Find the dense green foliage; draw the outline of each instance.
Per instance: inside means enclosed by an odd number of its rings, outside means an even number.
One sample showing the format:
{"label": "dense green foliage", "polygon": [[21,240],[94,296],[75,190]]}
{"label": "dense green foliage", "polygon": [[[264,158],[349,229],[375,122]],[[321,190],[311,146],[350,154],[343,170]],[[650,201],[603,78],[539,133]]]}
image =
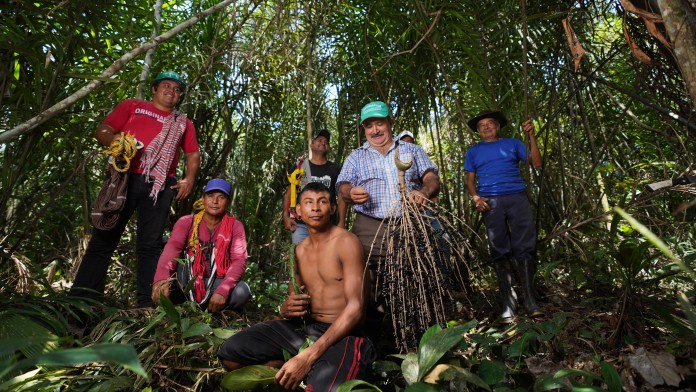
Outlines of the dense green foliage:
{"label": "dense green foliage", "polygon": [[[111,320],[104,334],[77,338],[67,330],[69,307],[60,292],[81,259],[90,232],[89,211],[102,179],[105,161],[93,136],[96,126],[120,100],[137,96],[142,68],[149,66],[148,80],[161,70],[175,70],[185,75],[189,86],[182,108],[197,127],[203,166],[193,194],[200,194],[207,179],[221,176],[233,183],[233,212],[246,226],[250,257],[246,280],[253,286],[255,309],[272,313],[288,288],[284,246],[290,239],[281,222],[281,205],[288,165],[307,149],[308,126],[332,131],[332,160],[339,162],[362,141],[357,119],[360,107],[374,98],[389,101],[396,118],[395,132],[411,129],[439,167],[443,183],[440,202],[454,216],[480,233],[467,235],[479,255],[487,252],[479,215],[469,204],[464,185],[464,152],[478,137],[466,127],[466,120],[484,108],[501,108],[511,120],[503,135],[523,138],[519,126],[527,112],[535,121],[544,160],[541,170],[524,169],[535,206],[545,303],[554,313],[580,302],[603,320],[582,325],[580,334],[600,349],[615,349],[650,337],[680,356],[694,332],[676,299],[694,297],[694,279],[677,266],[675,258],[692,270],[696,267],[696,218],[693,186],[646,194],[644,184],[683,175],[696,165],[696,114],[671,51],[648,32],[639,17],[625,13],[619,1],[534,1],[521,13],[519,0],[366,1],[368,0],[237,1],[156,46],[151,65],[139,54],[85,98],[63,106],[58,115],[0,145],[0,275],[1,317],[4,321],[15,303],[22,303],[56,323],[32,328],[39,339],[24,347],[1,346],[0,364],[9,364],[58,348],[105,343],[133,344],[146,371],[165,386],[170,378],[195,389],[221,374],[192,371],[180,379],[157,367],[156,353],[182,369],[216,367],[213,349],[220,339],[213,331],[188,329],[211,321],[207,315],[180,308],[142,316],[99,307]],[[0,2],[0,136],[72,95],[123,56],[150,39],[155,28],[154,1],[11,1]],[[475,335],[481,345],[459,351],[477,357],[456,365],[472,371],[490,386],[513,385],[481,372],[505,365],[519,386],[519,367],[508,353],[515,348],[522,355],[545,352],[558,359],[571,354],[564,349],[566,335],[546,335],[567,326],[538,326],[536,341],[522,349],[496,333]],[[108,291],[110,305],[126,309],[133,304],[134,230],[128,229],[114,259]],[[162,33],[218,2],[173,0],[162,4]],[[674,257],[668,257],[611,209],[620,206],[659,237]],[[587,53],[576,73],[561,20],[568,18]],[[111,379],[114,387],[133,385],[126,361],[101,370],[99,380]],[[624,30],[655,63],[647,65],[634,58],[626,42]],[[90,364],[82,374],[47,368],[59,380],[93,374]],[[193,198],[175,204],[173,218],[191,211]],[[484,303],[479,319],[488,316],[496,304]],[[163,325],[145,327],[148,316]],[[523,44],[525,20],[528,26],[527,45]],[[139,378],[136,386],[145,388],[145,379]]]}

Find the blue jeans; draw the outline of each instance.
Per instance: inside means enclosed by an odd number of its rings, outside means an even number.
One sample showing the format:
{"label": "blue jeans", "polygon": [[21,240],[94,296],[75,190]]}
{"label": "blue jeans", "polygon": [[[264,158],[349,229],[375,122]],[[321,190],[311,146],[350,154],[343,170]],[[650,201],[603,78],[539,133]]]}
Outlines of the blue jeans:
{"label": "blue jeans", "polygon": [[308,235],[308,230],[305,224],[301,222],[296,222],[295,231],[291,233],[292,235],[292,242],[295,246],[296,245],[303,241]]}
{"label": "blue jeans", "polygon": [[137,211],[136,247],[137,263],[136,290],[138,307],[154,307],[151,296],[154,276],[160,254],[162,250],[162,236],[175,193],[170,187],[175,184],[175,178],[168,178],[163,189],[159,193],[156,205],[149,195],[153,183],[146,183],[143,175],[130,172],[126,202],[116,226],[110,230],[93,229],[92,236],[70,291],[70,295],[97,298],[99,293],[104,293],[108,268],[110,264],[112,255],[118,244],[128,222],[135,211]]}
{"label": "blue jeans", "polygon": [[512,259],[523,261],[533,260],[536,246],[536,230],[533,223],[531,207],[526,192],[516,194],[497,196],[489,196],[488,203],[491,209],[482,215],[486,228],[493,263],[502,262]]}

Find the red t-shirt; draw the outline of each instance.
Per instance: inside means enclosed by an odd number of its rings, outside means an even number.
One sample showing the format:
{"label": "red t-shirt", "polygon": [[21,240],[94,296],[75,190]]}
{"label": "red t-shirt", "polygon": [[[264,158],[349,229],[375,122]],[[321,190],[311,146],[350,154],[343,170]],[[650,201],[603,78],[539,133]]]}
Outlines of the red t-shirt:
{"label": "red t-shirt", "polygon": [[[138,151],[130,164],[130,172],[141,173],[144,171],[140,167],[140,159],[143,153],[149,144],[159,133],[162,129],[165,119],[171,112],[163,111],[156,108],[152,102],[131,99],[121,102],[102,122],[119,132],[133,134],[136,139],[144,144],[144,148]],[[193,124],[188,118],[186,124],[186,128],[180,142],[180,146],[186,154],[198,151],[199,149],[195,129]],[[178,151],[169,168],[168,176],[172,177],[176,175],[176,169],[180,155]]]}

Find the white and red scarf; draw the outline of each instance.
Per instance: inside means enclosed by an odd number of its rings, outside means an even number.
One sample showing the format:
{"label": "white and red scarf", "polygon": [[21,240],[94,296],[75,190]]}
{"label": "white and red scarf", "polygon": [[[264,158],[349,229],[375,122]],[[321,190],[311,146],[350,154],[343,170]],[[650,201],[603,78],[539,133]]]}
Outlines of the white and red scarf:
{"label": "white and red scarf", "polygon": [[152,141],[145,150],[142,156],[140,166],[147,182],[153,181],[153,186],[150,195],[156,205],[158,195],[165,183],[169,168],[175,156],[178,152],[180,141],[186,128],[186,115],[176,110],[166,117],[161,131]]}
{"label": "white and red scarf", "polygon": [[[225,214],[215,237],[209,240],[214,244],[213,248],[212,257],[216,266],[215,273],[215,277],[211,276],[210,279],[224,277],[231,264],[230,250],[233,228],[235,221],[235,217]],[[200,303],[206,298],[206,288],[204,276],[207,269],[203,249],[198,237],[199,224],[193,224],[192,230],[189,234],[189,245],[187,251],[188,257],[193,257],[192,270],[192,278],[195,278],[194,287],[194,296],[196,301]],[[203,214],[202,210],[199,214]]]}

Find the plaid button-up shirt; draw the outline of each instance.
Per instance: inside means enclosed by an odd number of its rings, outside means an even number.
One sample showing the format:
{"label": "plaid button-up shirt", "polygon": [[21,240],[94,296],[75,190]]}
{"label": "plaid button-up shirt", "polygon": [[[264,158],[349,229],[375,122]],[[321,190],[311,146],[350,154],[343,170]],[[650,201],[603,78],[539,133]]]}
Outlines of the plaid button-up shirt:
{"label": "plaid button-up shirt", "polygon": [[336,183],[337,190],[344,183],[349,183],[353,186],[360,186],[368,192],[370,198],[365,203],[353,205],[354,211],[379,219],[401,215],[401,205],[398,182],[398,170],[394,161],[394,155],[397,144],[399,148],[399,160],[406,162],[413,158],[413,164],[405,173],[406,184],[409,192],[422,188],[422,179],[428,170],[438,174],[438,169],[422,148],[414,144],[399,141],[395,141],[384,156],[367,142],[362,146],[354,150],[345,161]]}

